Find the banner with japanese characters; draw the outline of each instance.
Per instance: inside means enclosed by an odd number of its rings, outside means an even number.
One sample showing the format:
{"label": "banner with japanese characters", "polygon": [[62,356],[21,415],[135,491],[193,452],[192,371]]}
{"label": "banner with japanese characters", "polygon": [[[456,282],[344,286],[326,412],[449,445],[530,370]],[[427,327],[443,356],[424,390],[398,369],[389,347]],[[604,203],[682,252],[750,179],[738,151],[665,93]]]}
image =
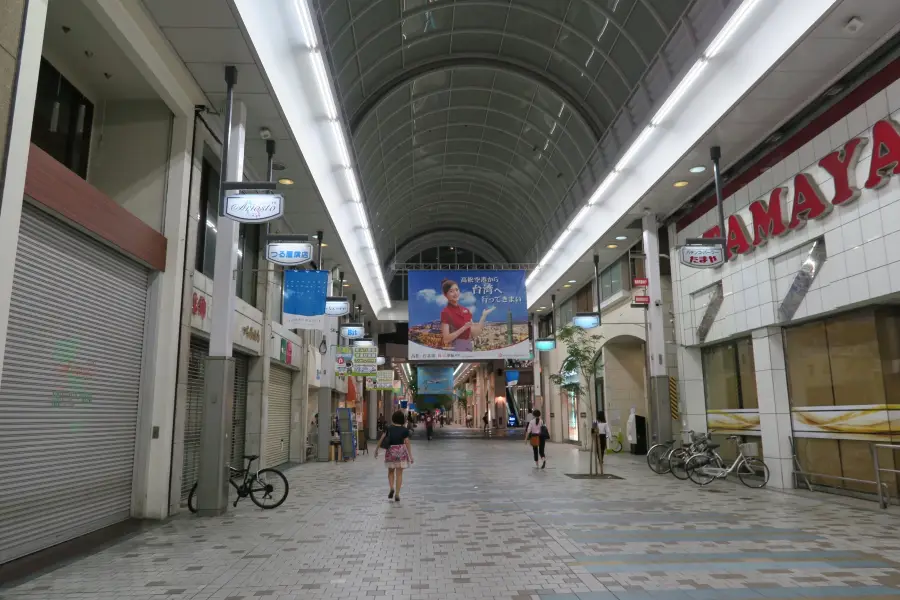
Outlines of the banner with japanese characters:
{"label": "banner with japanese characters", "polygon": [[529,358],[531,353],[524,271],[428,271],[409,271],[409,330],[408,359],[413,360],[472,360]]}

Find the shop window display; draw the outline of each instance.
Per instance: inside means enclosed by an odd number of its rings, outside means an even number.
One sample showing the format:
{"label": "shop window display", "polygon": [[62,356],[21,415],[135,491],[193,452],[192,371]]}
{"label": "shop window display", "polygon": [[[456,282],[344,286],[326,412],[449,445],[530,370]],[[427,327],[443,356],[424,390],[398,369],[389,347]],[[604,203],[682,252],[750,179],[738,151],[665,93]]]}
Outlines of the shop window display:
{"label": "shop window display", "polygon": [[757,409],[758,405],[754,364],[751,339],[743,339],[703,349],[703,363],[706,394],[707,410],[724,410]]}

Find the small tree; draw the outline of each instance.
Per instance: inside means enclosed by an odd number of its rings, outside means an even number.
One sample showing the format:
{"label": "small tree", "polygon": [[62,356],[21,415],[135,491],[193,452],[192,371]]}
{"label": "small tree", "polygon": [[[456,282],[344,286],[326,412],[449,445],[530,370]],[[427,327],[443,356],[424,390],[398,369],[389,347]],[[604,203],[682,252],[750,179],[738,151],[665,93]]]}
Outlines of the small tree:
{"label": "small tree", "polygon": [[[596,357],[602,345],[603,336],[598,334],[592,334],[580,327],[570,324],[561,328],[556,335],[557,341],[566,344],[567,355],[564,359],[559,373],[548,376],[551,382],[563,390],[577,394],[581,399],[586,397],[591,423],[596,419],[596,409],[592,393],[596,371]],[[567,381],[567,373],[575,373],[580,376],[577,381]],[[582,377],[586,385],[581,384]],[[585,447],[587,440],[582,440]]]}

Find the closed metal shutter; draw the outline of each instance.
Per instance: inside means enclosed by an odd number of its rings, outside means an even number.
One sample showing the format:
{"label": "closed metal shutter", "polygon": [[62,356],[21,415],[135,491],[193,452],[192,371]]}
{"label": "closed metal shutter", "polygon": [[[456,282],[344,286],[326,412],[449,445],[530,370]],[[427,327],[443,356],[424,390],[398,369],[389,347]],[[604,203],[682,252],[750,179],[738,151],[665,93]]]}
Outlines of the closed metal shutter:
{"label": "closed metal shutter", "polygon": [[199,470],[200,452],[200,439],[203,409],[203,402],[206,360],[209,354],[209,348],[208,341],[192,336],[190,344],[188,372],[187,397],[184,432],[184,442],[181,493],[182,500],[186,500],[191,489],[196,481]]}
{"label": "closed metal shutter", "polygon": [[232,417],[231,465],[240,469],[245,463],[244,458],[246,421],[246,414],[249,372],[249,358],[244,355],[235,354],[234,399]]}
{"label": "closed metal shutter", "polygon": [[7,484],[0,487],[0,564],[129,518],[130,513],[148,283],[148,269],[26,203],[23,209],[13,282],[8,334],[0,393],[0,477]]}
{"label": "closed metal shutter", "polygon": [[291,403],[291,371],[285,368],[273,364],[270,369],[270,381],[268,391],[268,413],[265,457],[267,466],[272,467],[288,462],[290,454],[290,425]]}
{"label": "closed metal shutter", "polygon": [[[209,345],[207,340],[191,337],[188,371],[188,388],[184,435],[184,447],[181,492],[182,500],[186,500],[191,488],[197,480],[200,460],[200,439],[202,422],[205,378],[205,366],[209,353]],[[247,396],[249,373],[249,357],[235,353],[234,400],[232,419],[232,436],[230,458],[230,464],[237,468],[243,466]]]}

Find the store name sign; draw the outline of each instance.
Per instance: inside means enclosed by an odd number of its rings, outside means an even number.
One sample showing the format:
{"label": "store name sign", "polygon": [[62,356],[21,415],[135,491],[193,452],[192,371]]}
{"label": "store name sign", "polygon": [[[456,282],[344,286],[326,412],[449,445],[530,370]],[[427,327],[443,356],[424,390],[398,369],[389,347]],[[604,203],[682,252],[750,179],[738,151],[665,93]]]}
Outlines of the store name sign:
{"label": "store name sign", "polygon": [[[837,206],[851,205],[862,193],[856,182],[856,170],[861,152],[869,142],[868,137],[855,137],[819,161],[818,165],[833,178],[834,192],[831,198],[826,198],[810,173],[801,172],[795,176],[791,187],[783,186],[775,188],[766,199],[758,199],[749,205],[752,229],[748,230],[743,218],[736,214],[729,216],[726,223],[725,248],[728,261],[736,256],[748,253],[772,239],[802,228],[808,221],[825,217]],[[863,185],[864,189],[875,190],[887,184],[892,176],[900,173],[900,127],[890,119],[883,119],[874,125],[870,133],[873,150],[868,167],[868,175]],[[723,238],[719,227],[715,226],[702,234],[706,238]],[[789,218],[784,214],[784,205],[789,195],[793,202]]]}
{"label": "store name sign", "polygon": [[345,324],[340,327],[340,335],[344,338],[354,340],[364,337],[365,333],[364,326],[359,324]]}
{"label": "store name sign", "polygon": [[268,242],[267,247],[266,256],[268,261],[277,264],[287,266],[296,266],[312,261],[313,245],[307,242]]}
{"label": "store name sign", "polygon": [[279,194],[235,194],[225,197],[225,216],[242,223],[260,223],[270,221],[282,217],[284,208],[284,197]]}
{"label": "store name sign", "polygon": [[688,245],[680,247],[680,262],[685,265],[696,268],[708,268],[717,267],[724,263],[725,250],[722,245],[716,244],[710,245]]}
{"label": "store name sign", "polygon": [[350,301],[345,297],[327,297],[326,302],[325,314],[329,316],[340,317],[350,313]]}

